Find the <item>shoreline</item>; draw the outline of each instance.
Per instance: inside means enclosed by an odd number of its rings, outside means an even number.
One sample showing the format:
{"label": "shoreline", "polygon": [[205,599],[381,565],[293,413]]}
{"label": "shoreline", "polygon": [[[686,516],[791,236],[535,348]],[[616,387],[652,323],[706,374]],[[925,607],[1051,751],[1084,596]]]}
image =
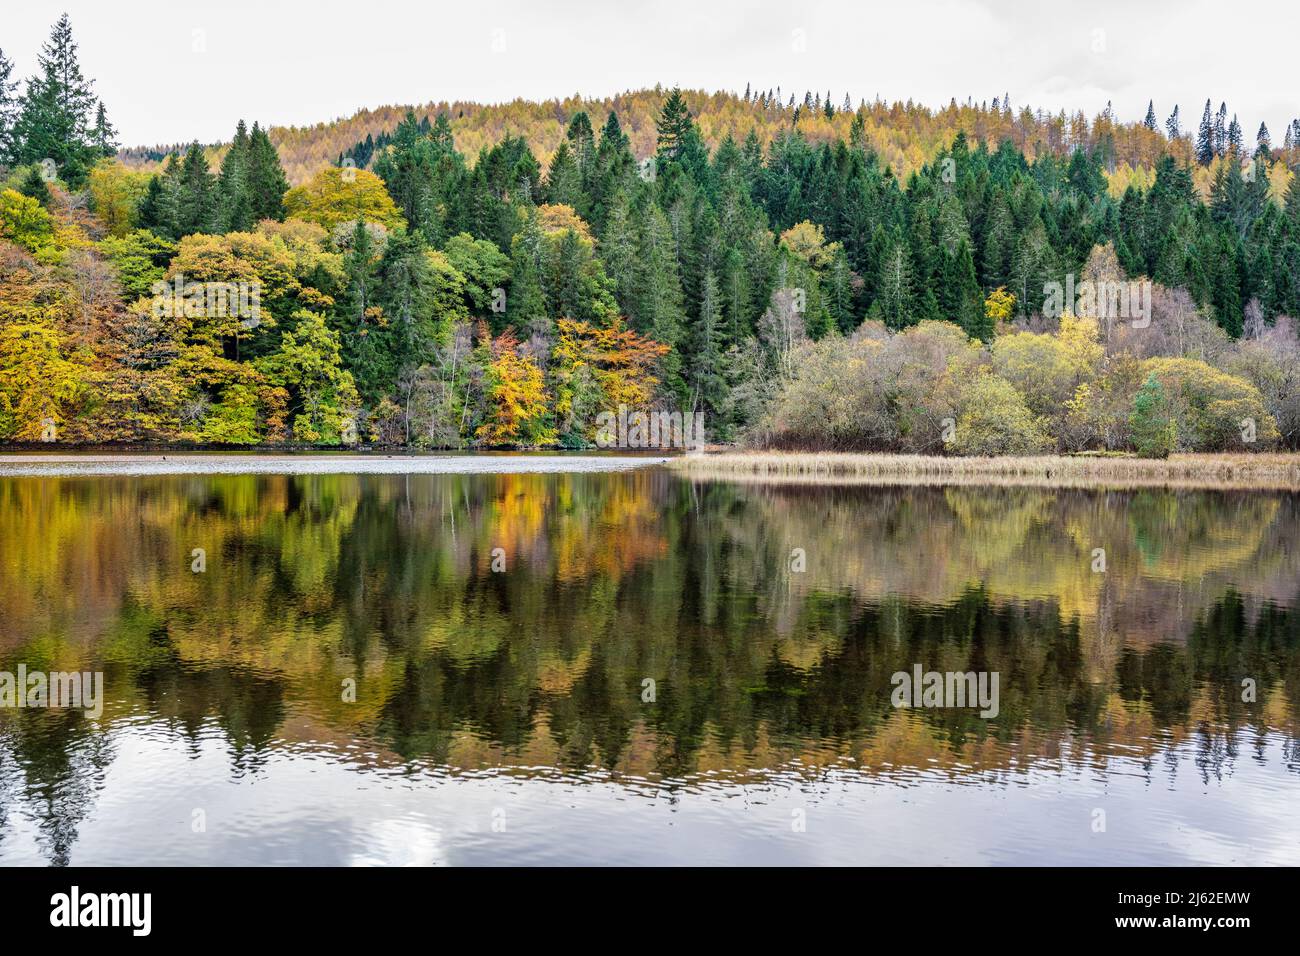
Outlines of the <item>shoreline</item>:
{"label": "shoreline", "polygon": [[300,454],[273,453],[269,454],[196,453],[170,454],[124,452],[115,454],[0,454],[0,477],[84,477],[253,474],[372,474],[381,475],[430,474],[531,474],[622,472],[661,464],[668,460],[663,456],[495,453],[447,454],[424,455],[336,453]]}
{"label": "shoreline", "polygon": [[1300,453],[1218,454],[1181,454],[1163,460],[1092,456],[1043,456],[980,458],[867,453],[815,452],[725,452],[686,455],[669,460],[667,467],[686,477],[751,483],[821,485],[1008,485],[1050,488],[1198,488],[1222,490],[1300,491]]}

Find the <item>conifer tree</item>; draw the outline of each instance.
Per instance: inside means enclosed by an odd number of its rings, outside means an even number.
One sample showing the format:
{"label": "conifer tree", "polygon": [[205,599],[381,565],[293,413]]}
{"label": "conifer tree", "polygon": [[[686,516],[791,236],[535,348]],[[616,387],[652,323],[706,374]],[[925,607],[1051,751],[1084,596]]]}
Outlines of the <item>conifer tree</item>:
{"label": "conifer tree", "polygon": [[57,165],[61,176],[72,185],[79,186],[83,181],[98,151],[92,140],[93,114],[97,101],[92,91],[93,82],[83,76],[77,54],[77,45],[72,36],[69,18],[64,13],[53,27],[49,38],[38,57],[39,72],[28,80],[12,135],[17,144],[13,151],[17,162],[32,163],[51,158]]}
{"label": "conifer tree", "polygon": [[1154,131],[1158,129],[1156,115],[1154,109],[1153,100],[1149,100],[1147,112],[1144,121],[1144,126],[1149,130]]}
{"label": "conifer tree", "polygon": [[97,151],[105,157],[110,157],[116,154],[118,146],[116,139],[116,129],[108,122],[105,106],[101,100],[97,106],[95,121],[91,136],[91,143]]}
{"label": "conifer tree", "polygon": [[1211,101],[1207,99],[1196,139],[1195,150],[1197,161],[1202,165],[1209,165],[1217,153],[1217,147],[1214,120],[1212,110]]}
{"label": "conifer tree", "polygon": [[1227,130],[1227,141],[1226,150],[1240,155],[1243,148],[1244,142],[1242,129],[1235,113]]}
{"label": "conifer tree", "polygon": [[707,270],[701,282],[701,300],[699,312],[691,330],[689,375],[691,394],[690,409],[702,411],[709,417],[718,418],[726,407],[728,387],[724,365],[724,335],[721,294],[718,282],[712,270]]}
{"label": "conifer tree", "polygon": [[19,108],[19,100],[16,94],[18,83],[13,78],[13,64],[0,48],[0,164],[12,160],[16,144],[13,139]]}
{"label": "conifer tree", "polygon": [[1168,138],[1172,141],[1178,139],[1181,135],[1179,106],[1176,105],[1166,121],[1165,127]]}
{"label": "conifer tree", "polygon": [[217,229],[217,213],[215,185],[203,148],[194,141],[189,147],[180,166],[176,197],[176,231],[177,237],[198,233],[208,233]]}
{"label": "conifer tree", "polygon": [[250,133],[249,142],[247,181],[249,200],[254,221],[269,219],[280,221],[284,219],[283,197],[288,190],[288,182],[275,147],[264,130],[255,122]]}
{"label": "conifer tree", "polygon": [[251,199],[248,183],[250,140],[245,123],[242,119],[238,122],[234,139],[222,162],[217,184],[219,220],[223,231],[249,231],[254,223]]}
{"label": "conifer tree", "polygon": [[567,140],[561,142],[554,155],[547,175],[546,194],[548,203],[568,205],[578,211],[580,216],[585,202],[585,196],[582,190],[582,181],[581,174]]}
{"label": "conifer tree", "polygon": [[680,348],[683,342],[686,322],[674,240],[667,218],[656,203],[648,202],[643,205],[638,223],[639,259],[634,300],[636,305],[635,316],[641,332],[653,339],[673,348],[662,360],[663,382],[666,390],[682,402],[685,392]]}

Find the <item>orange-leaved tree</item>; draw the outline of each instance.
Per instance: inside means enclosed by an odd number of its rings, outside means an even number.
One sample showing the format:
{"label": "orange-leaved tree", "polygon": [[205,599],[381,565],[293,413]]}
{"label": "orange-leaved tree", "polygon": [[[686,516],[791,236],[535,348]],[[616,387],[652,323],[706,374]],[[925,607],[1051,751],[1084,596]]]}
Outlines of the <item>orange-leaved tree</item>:
{"label": "orange-leaved tree", "polygon": [[508,330],[488,344],[492,358],[486,370],[486,390],[488,409],[486,421],[476,429],[476,436],[484,445],[513,445],[533,447],[555,444],[556,433],[548,422],[549,410],[542,371],[533,359],[519,354],[518,343],[512,330]]}
{"label": "orange-leaved tree", "polygon": [[645,408],[652,398],[659,380],[654,373],[659,359],[669,351],[669,347],[625,327],[621,318],[615,318],[606,328],[570,319],[560,319],[557,324],[558,338],[551,355],[556,399],[556,415],[566,437],[587,442],[594,440],[597,415],[604,410],[616,414],[620,404],[632,409]]}

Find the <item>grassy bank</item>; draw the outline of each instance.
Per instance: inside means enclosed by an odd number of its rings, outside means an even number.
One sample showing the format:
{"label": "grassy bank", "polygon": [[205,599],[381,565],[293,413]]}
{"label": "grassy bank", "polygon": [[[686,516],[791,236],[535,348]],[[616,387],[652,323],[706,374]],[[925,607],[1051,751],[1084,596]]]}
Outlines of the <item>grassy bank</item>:
{"label": "grassy bank", "polygon": [[1300,454],[1178,454],[1163,460],[1092,456],[1052,456],[984,458],[855,453],[725,452],[682,456],[671,460],[669,467],[693,477],[772,482],[846,484],[1006,484],[1056,487],[1175,487],[1274,490],[1300,490]]}

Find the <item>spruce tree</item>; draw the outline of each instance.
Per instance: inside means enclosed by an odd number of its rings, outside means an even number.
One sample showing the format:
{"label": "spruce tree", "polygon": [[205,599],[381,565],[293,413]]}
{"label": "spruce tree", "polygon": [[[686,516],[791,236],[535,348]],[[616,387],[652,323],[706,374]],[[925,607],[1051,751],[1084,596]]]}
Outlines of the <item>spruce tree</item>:
{"label": "spruce tree", "polygon": [[51,194],[44,177],[39,166],[32,166],[23,180],[19,188],[20,193],[38,202],[47,207],[51,199]]}
{"label": "spruce tree", "polygon": [[1174,450],[1176,442],[1176,427],[1168,412],[1168,403],[1163,386],[1155,375],[1150,374],[1134,398],[1134,407],[1129,419],[1130,432],[1135,450],[1141,458],[1166,458]]}
{"label": "spruce tree", "polygon": [[97,152],[106,157],[115,156],[118,146],[115,129],[108,121],[104,104],[100,101],[97,106],[95,123],[91,135],[91,143]]}
{"label": "spruce tree", "polygon": [[1178,139],[1181,135],[1179,108],[1176,104],[1173,110],[1166,121],[1165,127],[1168,138],[1172,141]]}
{"label": "spruce tree", "polygon": [[1154,131],[1158,129],[1156,115],[1154,109],[1153,100],[1149,100],[1148,108],[1144,122],[1144,126],[1149,130]]}
{"label": "spruce tree", "polygon": [[711,418],[718,418],[726,407],[728,387],[724,366],[724,345],[725,337],[722,312],[722,297],[717,279],[712,270],[707,270],[702,280],[700,309],[691,330],[689,375],[691,395],[690,409],[703,412]]}
{"label": "spruce tree", "polygon": [[217,185],[220,229],[224,232],[236,231],[240,232],[249,231],[254,223],[251,198],[248,184],[250,139],[243,119],[238,122],[234,138],[222,162]]}
{"label": "spruce tree", "polygon": [[92,116],[97,101],[92,92],[93,83],[85,78],[80,67],[68,17],[65,13],[56,23],[38,58],[39,72],[28,80],[12,135],[16,142],[14,157],[19,163],[36,163],[48,158],[57,164],[60,174],[70,185],[80,186],[98,152],[92,141]]}
{"label": "spruce tree", "polygon": [[178,189],[176,196],[176,231],[178,237],[199,233],[209,233],[218,228],[215,181],[212,175],[203,149],[197,142],[193,142],[188,149],[180,166]]}
{"label": "spruce tree", "polygon": [[658,136],[658,146],[657,151],[659,159],[680,160],[686,148],[693,126],[692,118],[679,89],[675,87],[670,93],[662,108],[660,117],[656,121]]}
{"label": "spruce tree", "polygon": [[250,134],[247,182],[253,220],[271,219],[280,221],[284,219],[283,197],[288,190],[288,181],[280,162],[278,153],[265,131],[255,122]]}
{"label": "spruce tree", "polygon": [[638,224],[639,258],[635,293],[636,317],[642,333],[673,348],[661,361],[665,390],[682,402],[686,393],[680,350],[683,343],[686,320],[673,235],[667,219],[656,203],[648,202],[643,205]]}
{"label": "spruce tree", "polygon": [[1212,111],[1211,101],[1207,99],[1198,132],[1195,145],[1195,154],[1198,162],[1202,165],[1209,165],[1217,153],[1214,119]]}
{"label": "spruce tree", "polygon": [[1244,143],[1244,139],[1242,129],[1235,113],[1227,130],[1227,141],[1226,150],[1239,155],[1243,149]]}
{"label": "spruce tree", "polygon": [[13,159],[16,144],[13,139],[19,108],[19,100],[16,95],[17,81],[12,78],[13,64],[0,48],[0,163],[7,163]]}
{"label": "spruce tree", "polygon": [[548,171],[546,187],[546,196],[549,203],[567,205],[582,213],[585,202],[585,196],[582,190],[582,182],[581,173],[567,141],[562,140],[553,157]]}

